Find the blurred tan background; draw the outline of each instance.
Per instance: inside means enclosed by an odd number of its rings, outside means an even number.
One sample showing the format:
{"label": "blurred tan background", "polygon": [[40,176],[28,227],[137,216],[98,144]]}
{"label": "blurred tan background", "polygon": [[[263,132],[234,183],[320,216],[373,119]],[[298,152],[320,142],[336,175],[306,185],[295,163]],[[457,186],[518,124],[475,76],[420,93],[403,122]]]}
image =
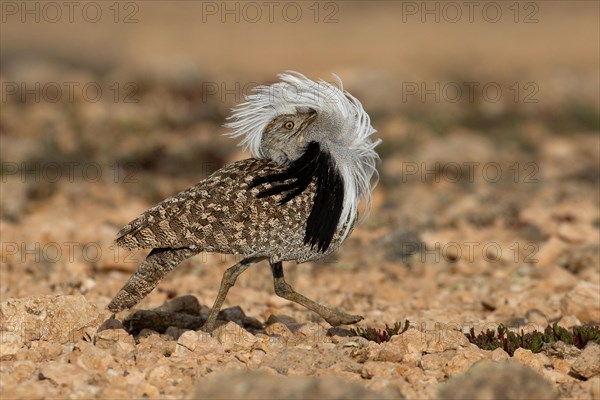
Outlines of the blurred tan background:
{"label": "blurred tan background", "polygon": [[149,2],[122,2],[120,7],[98,1],[93,8],[80,1],[69,16],[69,7],[50,7],[38,2],[38,9],[15,2],[3,2],[2,48],[3,62],[25,55],[60,59],[79,65],[93,64],[103,68],[132,67],[151,70],[161,70],[193,65],[202,70],[221,76],[235,75],[268,76],[292,68],[311,74],[326,74],[332,71],[358,70],[387,72],[393,80],[449,71],[462,72],[475,78],[482,73],[503,75],[513,72],[529,74],[536,79],[558,69],[593,74],[597,71],[598,3],[589,1],[507,2],[476,2],[469,6],[461,2],[290,2],[215,2],[153,1]]}
{"label": "blurred tan background", "polygon": [[[418,2],[403,1],[393,2],[225,2],[153,1],[148,2],[123,2],[118,6],[101,2],[78,2],[72,7],[50,7],[42,2],[25,3],[3,2],[2,47],[2,65],[6,74],[17,60],[51,60],[68,64],[74,68],[93,66],[96,71],[133,70],[146,74],[170,74],[199,71],[218,82],[235,80],[245,82],[272,80],[275,74],[288,69],[297,70],[309,75],[327,77],[334,71],[364,91],[380,92],[401,82],[449,77],[474,81],[519,79],[539,82],[541,103],[554,100],[551,95],[589,96],[597,101],[598,69],[598,3],[591,1],[505,2]],[[384,96],[388,102],[394,102],[397,96],[390,90]]]}

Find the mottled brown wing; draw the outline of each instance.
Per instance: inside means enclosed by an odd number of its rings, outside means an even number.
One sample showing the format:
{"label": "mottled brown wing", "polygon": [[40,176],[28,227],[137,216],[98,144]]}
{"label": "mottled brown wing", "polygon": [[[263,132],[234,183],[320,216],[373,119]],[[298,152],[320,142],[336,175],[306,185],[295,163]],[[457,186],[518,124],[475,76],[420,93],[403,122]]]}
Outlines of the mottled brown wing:
{"label": "mottled brown wing", "polygon": [[278,195],[257,199],[260,190],[271,187],[269,183],[249,189],[253,178],[270,174],[280,173],[283,169],[271,161],[254,159],[248,159],[227,165],[196,185],[164,201],[147,211],[131,222],[119,232],[116,243],[120,246],[132,249],[139,248],[168,248],[193,247],[200,251],[240,254],[247,256],[269,256],[272,260],[299,259],[308,259],[315,255],[304,243],[306,221],[310,212],[315,191],[314,185],[310,185],[304,192],[282,205],[277,204],[284,196]]}

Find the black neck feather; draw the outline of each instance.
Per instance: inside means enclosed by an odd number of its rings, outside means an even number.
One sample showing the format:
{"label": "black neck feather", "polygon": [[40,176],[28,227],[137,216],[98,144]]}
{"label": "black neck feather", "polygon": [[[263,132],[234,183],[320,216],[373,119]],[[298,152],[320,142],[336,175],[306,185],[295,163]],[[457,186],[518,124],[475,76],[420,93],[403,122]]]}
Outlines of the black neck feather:
{"label": "black neck feather", "polygon": [[329,153],[321,148],[318,142],[310,142],[301,157],[291,163],[284,172],[259,177],[254,179],[250,186],[251,188],[266,183],[271,183],[271,187],[260,192],[257,197],[262,198],[279,194],[285,194],[278,204],[287,203],[305,190],[314,179],[316,183],[316,190],[311,211],[307,221],[304,243],[309,244],[312,248],[317,247],[317,251],[322,252],[326,251],[329,247],[337,229],[343,206],[344,194],[344,185],[343,180],[337,169],[334,161]]}

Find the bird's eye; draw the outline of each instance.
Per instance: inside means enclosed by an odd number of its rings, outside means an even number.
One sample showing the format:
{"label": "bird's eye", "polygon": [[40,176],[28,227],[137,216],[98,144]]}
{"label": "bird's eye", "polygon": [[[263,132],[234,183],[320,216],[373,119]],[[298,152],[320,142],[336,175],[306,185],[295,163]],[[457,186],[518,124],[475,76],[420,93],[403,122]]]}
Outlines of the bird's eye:
{"label": "bird's eye", "polygon": [[283,125],[285,129],[290,130],[294,128],[294,123],[292,121],[288,121],[283,124],[285,125]]}

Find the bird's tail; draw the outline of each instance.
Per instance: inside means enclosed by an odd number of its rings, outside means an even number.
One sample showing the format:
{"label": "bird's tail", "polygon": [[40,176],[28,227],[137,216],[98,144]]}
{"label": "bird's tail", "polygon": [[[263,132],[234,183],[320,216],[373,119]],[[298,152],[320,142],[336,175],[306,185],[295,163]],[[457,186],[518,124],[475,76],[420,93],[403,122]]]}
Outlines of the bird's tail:
{"label": "bird's tail", "polygon": [[111,312],[115,313],[134,306],[157,286],[160,281],[166,274],[177,266],[182,261],[198,253],[198,251],[187,247],[174,249],[168,248],[154,248],[123,287],[112,300],[108,306],[108,308]]}

